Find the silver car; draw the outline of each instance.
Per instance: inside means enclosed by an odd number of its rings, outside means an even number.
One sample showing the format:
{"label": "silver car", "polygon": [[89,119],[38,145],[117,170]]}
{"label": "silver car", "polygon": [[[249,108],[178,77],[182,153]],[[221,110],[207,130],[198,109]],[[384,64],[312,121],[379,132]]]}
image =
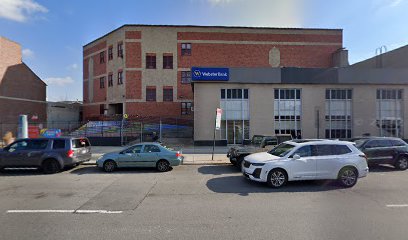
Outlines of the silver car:
{"label": "silver car", "polygon": [[115,169],[125,167],[155,167],[158,171],[163,172],[170,170],[172,166],[176,166],[182,164],[183,157],[180,151],[175,151],[171,149],[167,148],[163,146],[158,143],[149,143],[142,143],[134,145],[117,152],[107,153],[100,157],[97,161],[97,166],[107,172],[113,172]]}
{"label": "silver car", "polygon": [[0,150],[0,169],[9,168],[20,168],[35,167],[43,170],[43,172],[49,174],[58,172],[64,168],[64,167],[75,166],[83,162],[89,161],[91,158],[91,147],[88,138],[61,137],[59,138],[50,138],[20,139]]}

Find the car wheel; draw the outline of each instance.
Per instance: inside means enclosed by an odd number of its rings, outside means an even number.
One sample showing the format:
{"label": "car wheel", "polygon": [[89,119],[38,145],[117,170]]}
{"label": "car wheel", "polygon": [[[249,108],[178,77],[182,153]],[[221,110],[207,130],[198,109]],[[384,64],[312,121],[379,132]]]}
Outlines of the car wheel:
{"label": "car wheel", "polygon": [[56,160],[52,159],[47,159],[49,160],[45,160],[42,165],[42,171],[46,174],[52,174],[56,173],[60,171],[60,167],[58,162]]}
{"label": "car wheel", "polygon": [[104,162],[103,166],[103,170],[106,172],[113,172],[117,167],[116,163],[112,160],[108,160]]}
{"label": "car wheel", "polygon": [[274,169],[269,172],[267,182],[268,186],[275,188],[279,188],[283,186],[287,183],[288,179],[286,172],[282,169]]}
{"label": "car wheel", "polygon": [[164,172],[169,171],[170,167],[170,165],[168,161],[164,160],[161,160],[157,162],[156,167],[159,172]]}
{"label": "car wheel", "polygon": [[408,158],[404,156],[401,157],[396,161],[395,166],[398,170],[404,170],[408,169]]}
{"label": "car wheel", "polygon": [[237,162],[236,165],[241,172],[243,168],[244,159],[244,156],[240,156],[237,158]]}
{"label": "car wheel", "polygon": [[341,169],[338,176],[338,180],[340,184],[344,187],[349,188],[354,186],[357,182],[358,177],[358,173],[356,169],[353,167],[344,167],[346,168]]}

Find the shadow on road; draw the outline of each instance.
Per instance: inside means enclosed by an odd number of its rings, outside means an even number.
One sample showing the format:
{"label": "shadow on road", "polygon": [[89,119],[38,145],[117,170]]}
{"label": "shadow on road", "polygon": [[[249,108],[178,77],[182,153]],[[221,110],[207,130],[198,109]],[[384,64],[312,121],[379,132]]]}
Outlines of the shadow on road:
{"label": "shadow on road", "polygon": [[265,183],[261,183],[255,182],[248,180],[242,176],[230,176],[226,177],[214,178],[207,181],[207,187],[212,191],[218,193],[234,193],[238,194],[242,196],[246,196],[250,193],[262,193],[285,192],[314,192],[329,191],[333,190],[342,189],[333,181],[300,181],[290,182],[282,188],[278,189],[269,188]]}
{"label": "shadow on road", "polygon": [[[154,168],[121,168],[117,169],[113,172],[109,173],[105,172],[101,169],[95,166],[82,166],[84,167],[77,168],[71,171],[68,173],[80,175],[89,174],[131,174],[150,173],[156,173],[161,174]],[[173,169],[171,168],[170,172]]]}
{"label": "shadow on road", "polygon": [[5,169],[1,170],[0,174],[0,178],[6,176],[29,176],[42,175],[46,175],[43,173],[38,169],[26,169],[22,168],[20,169]]}
{"label": "shadow on road", "polygon": [[212,165],[199,167],[198,170],[199,173],[207,175],[207,174],[218,175],[240,173],[240,172],[237,167],[234,166],[229,164],[224,164],[226,165]]}
{"label": "shadow on road", "polygon": [[370,172],[389,172],[398,171],[394,166],[388,165],[373,165],[375,166],[370,166],[369,169]]}

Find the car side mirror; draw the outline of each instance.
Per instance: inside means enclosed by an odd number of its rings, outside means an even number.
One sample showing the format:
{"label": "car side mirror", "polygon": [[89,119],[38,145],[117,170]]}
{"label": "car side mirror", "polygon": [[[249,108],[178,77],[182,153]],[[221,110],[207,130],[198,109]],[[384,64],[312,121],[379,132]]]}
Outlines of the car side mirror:
{"label": "car side mirror", "polygon": [[300,155],[296,154],[293,156],[293,160],[299,160],[301,158]]}

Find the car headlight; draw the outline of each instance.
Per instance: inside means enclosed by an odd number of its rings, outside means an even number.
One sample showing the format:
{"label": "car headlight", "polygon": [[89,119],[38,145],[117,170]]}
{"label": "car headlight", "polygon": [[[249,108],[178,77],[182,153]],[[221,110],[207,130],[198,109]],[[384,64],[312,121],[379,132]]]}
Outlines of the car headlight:
{"label": "car headlight", "polygon": [[264,163],[251,163],[251,165],[256,166],[263,166],[266,164]]}

